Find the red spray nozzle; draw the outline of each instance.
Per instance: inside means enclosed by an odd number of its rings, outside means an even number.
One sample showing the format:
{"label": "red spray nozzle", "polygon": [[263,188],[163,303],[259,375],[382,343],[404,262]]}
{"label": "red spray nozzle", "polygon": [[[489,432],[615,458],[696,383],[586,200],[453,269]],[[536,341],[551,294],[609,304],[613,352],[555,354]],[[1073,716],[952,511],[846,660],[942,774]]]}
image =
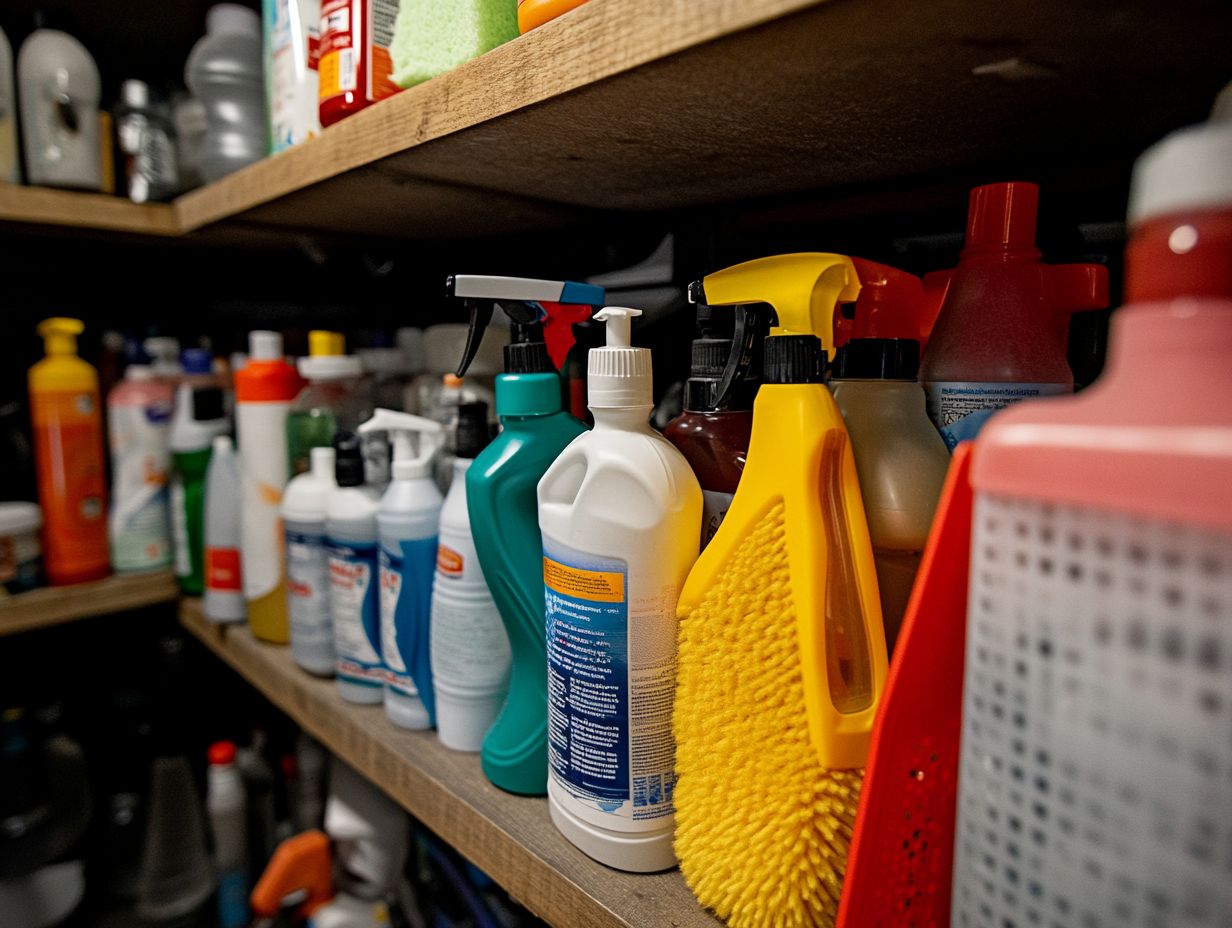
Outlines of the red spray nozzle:
{"label": "red spray nozzle", "polygon": [[563,369],[567,355],[575,343],[573,324],[589,321],[593,312],[593,306],[540,301],[539,305],[543,307],[545,314],[543,322],[544,341],[551,359],[558,371]]}
{"label": "red spray nozzle", "polygon": [[974,188],[970,193],[964,251],[987,249],[997,251],[1027,249],[1037,253],[1035,239],[1039,191],[1038,184],[1018,181],[990,184]]}
{"label": "red spray nozzle", "polygon": [[836,313],[836,344],[841,345],[850,339],[906,339],[926,343],[936,314],[926,297],[923,283],[919,277],[890,266],[860,258],[852,258],[861,286],[852,320],[843,319]]}
{"label": "red spray nozzle", "polygon": [[302,892],[304,896],[298,907],[299,914],[306,918],[333,898],[332,871],[332,856],[329,837],[323,831],[311,830],[285,840],[278,846],[264,872],[250,895],[250,905],[255,915],[266,918],[273,918],[281,911],[288,897]]}

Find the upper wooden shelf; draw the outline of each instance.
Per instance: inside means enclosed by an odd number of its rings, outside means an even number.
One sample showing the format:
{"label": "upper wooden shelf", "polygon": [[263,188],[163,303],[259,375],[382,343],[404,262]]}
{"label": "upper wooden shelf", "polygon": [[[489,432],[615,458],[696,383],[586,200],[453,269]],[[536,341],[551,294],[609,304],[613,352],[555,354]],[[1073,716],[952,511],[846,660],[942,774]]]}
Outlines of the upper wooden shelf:
{"label": "upper wooden shelf", "polygon": [[172,571],[160,571],[155,573],[112,577],[99,581],[68,586],[43,588],[0,599],[0,636],[64,623],[90,617],[125,611],[178,600],[179,590]]}
{"label": "upper wooden shelf", "polygon": [[173,206],[175,229],[187,233],[234,221],[294,232],[435,240],[568,227],[603,221],[615,211],[653,213],[797,196],[845,197],[876,186],[957,174],[969,182],[1066,173],[1077,189],[1102,184],[1124,195],[1127,167],[1137,153],[1169,130],[1199,120],[1228,76],[1225,51],[1232,32],[1232,4],[1203,0],[1072,3],[1065,0],[829,0],[592,0],[576,10],[453,71],[392,97],[326,130],[320,137],[179,198]]}
{"label": "upper wooden shelf", "polygon": [[550,822],[546,799],[514,796],[492,786],[483,775],[478,755],[454,752],[442,746],[433,732],[409,732],[393,726],[379,706],[355,706],[338,697],[333,681],[312,677],[294,665],[288,648],[258,642],[244,625],[216,626],[205,620],[197,600],[185,600],[181,608],[181,624],[295,721],[398,802],[416,818],[501,884],[516,900],[545,921],[562,928],[602,928],[660,926],[679,928],[719,928],[719,922],[696,902],[678,872],[649,875],[626,874],[597,864],[567,842]]}
{"label": "upper wooden shelf", "polygon": [[135,204],[121,197],[37,187],[20,186],[0,183],[0,221],[20,222],[37,225],[133,233],[152,236],[173,236],[181,234],[175,207],[168,204]]}

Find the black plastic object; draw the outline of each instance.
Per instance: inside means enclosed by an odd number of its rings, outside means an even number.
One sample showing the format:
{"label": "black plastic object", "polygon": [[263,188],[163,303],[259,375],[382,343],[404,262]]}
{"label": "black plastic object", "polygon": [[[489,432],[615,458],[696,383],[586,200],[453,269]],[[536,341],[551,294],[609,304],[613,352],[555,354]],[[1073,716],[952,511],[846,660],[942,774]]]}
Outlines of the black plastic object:
{"label": "black plastic object", "polygon": [[[513,319],[511,323],[511,342],[503,348],[506,373],[555,373],[555,368],[551,361],[544,338],[542,323],[534,322],[523,323]],[[508,309],[502,303],[502,307],[508,313]]]}
{"label": "black plastic object", "polygon": [[824,383],[825,358],[820,339],[812,335],[781,335],[767,338],[765,342],[764,357],[763,382],[768,384]]}
{"label": "black plastic object", "polygon": [[834,378],[845,379],[881,379],[913,381],[917,378],[920,360],[920,346],[918,341],[911,339],[883,338],[851,339],[838,350],[832,370]]}
{"label": "black plastic object", "polygon": [[192,394],[193,414],[193,419],[197,421],[210,421],[226,418],[223,391],[215,387],[205,387],[194,390]]}
{"label": "black plastic object", "polygon": [[335,453],[335,475],[337,484],[341,487],[363,486],[364,482],[364,463],[359,435],[348,431],[340,431],[335,434],[333,442]]}
{"label": "black plastic object", "polygon": [[459,405],[455,437],[455,456],[459,458],[474,458],[487,446],[491,439],[491,430],[488,419],[488,408],[485,402],[470,402]]}
{"label": "black plastic object", "polygon": [[[463,357],[456,371],[457,376],[464,376],[474,359],[493,316],[495,308],[498,304],[511,321],[514,341],[505,350],[506,365],[510,358],[509,349],[518,344],[519,330],[522,338],[521,345],[533,346],[530,349],[518,349],[525,354],[514,354],[521,363],[538,363],[533,347],[537,340],[545,359],[547,355],[542,326],[538,321],[538,310],[526,302],[471,299],[466,299],[465,304],[470,310],[469,330]],[[556,370],[548,359],[546,367],[516,371],[524,373]]]}

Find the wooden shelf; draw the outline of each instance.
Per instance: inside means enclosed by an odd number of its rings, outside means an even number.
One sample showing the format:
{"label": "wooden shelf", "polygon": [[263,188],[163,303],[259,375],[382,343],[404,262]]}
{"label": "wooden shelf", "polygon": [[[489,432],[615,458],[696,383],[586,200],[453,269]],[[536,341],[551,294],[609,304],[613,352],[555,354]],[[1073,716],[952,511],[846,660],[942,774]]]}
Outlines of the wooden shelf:
{"label": "wooden shelf", "polygon": [[184,626],[295,721],[397,801],[404,808],[508,890],[515,899],[545,921],[563,928],[672,926],[676,928],[717,928],[719,922],[698,905],[678,872],[637,876],[612,870],[594,862],[568,843],[550,822],[546,799],[513,796],[489,784],[481,770],[478,755],[453,752],[443,747],[432,732],[405,732],[388,721],[381,708],[350,705],[337,696],[333,682],[309,676],[293,663],[288,648],[258,642],[244,625],[216,626],[205,620],[197,600],[184,600],[180,615]]}
{"label": "wooden shelf", "polygon": [[1232,5],[1203,0],[1074,4],[1061,0],[933,0],[695,0],[667,5],[658,0],[592,0],[578,9],[432,81],[409,89],[327,129],[321,136],[180,198],[172,207],[135,207],[120,201],[57,219],[60,200],[33,211],[34,220],[127,229],[147,223],[154,234],[189,233],[237,221],[242,228],[436,240],[559,228],[606,220],[615,212],[658,213],[803,196],[838,199],[892,182],[960,175],[964,182],[1011,175],[1068,176],[1124,194],[1127,165],[1140,150],[1170,130],[1202,118],[1226,76],[1224,51],[1232,28]]}
{"label": "wooden shelf", "polygon": [[99,581],[69,586],[43,588],[0,599],[0,636],[63,623],[175,601],[181,594],[172,571],[161,571],[148,574],[110,577]]}
{"label": "wooden shelf", "polygon": [[123,232],[162,237],[179,235],[180,231],[174,206],[166,204],[136,204],[119,197],[46,188],[0,184],[0,222],[17,222],[34,225]]}

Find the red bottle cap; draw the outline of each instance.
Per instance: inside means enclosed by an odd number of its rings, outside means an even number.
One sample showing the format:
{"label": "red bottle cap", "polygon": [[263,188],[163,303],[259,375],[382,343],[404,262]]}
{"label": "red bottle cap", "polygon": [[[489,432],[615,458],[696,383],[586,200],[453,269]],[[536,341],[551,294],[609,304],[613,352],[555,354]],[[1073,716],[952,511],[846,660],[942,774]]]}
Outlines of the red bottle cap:
{"label": "red bottle cap", "polygon": [[1037,184],[1026,182],[1008,182],[985,185],[975,188],[970,193],[968,218],[965,241],[965,250],[989,248],[1000,249],[1010,248],[1035,250],[1035,239],[1039,189]]}
{"label": "red bottle cap", "polygon": [[236,754],[236,745],[229,741],[217,741],[208,748],[208,761],[211,766],[228,766],[235,762]]}
{"label": "red bottle cap", "polygon": [[919,277],[890,266],[860,258],[852,258],[862,286],[854,309],[854,320],[836,319],[836,345],[851,339],[911,339],[922,343],[926,341],[935,315],[926,299],[923,284]]}

